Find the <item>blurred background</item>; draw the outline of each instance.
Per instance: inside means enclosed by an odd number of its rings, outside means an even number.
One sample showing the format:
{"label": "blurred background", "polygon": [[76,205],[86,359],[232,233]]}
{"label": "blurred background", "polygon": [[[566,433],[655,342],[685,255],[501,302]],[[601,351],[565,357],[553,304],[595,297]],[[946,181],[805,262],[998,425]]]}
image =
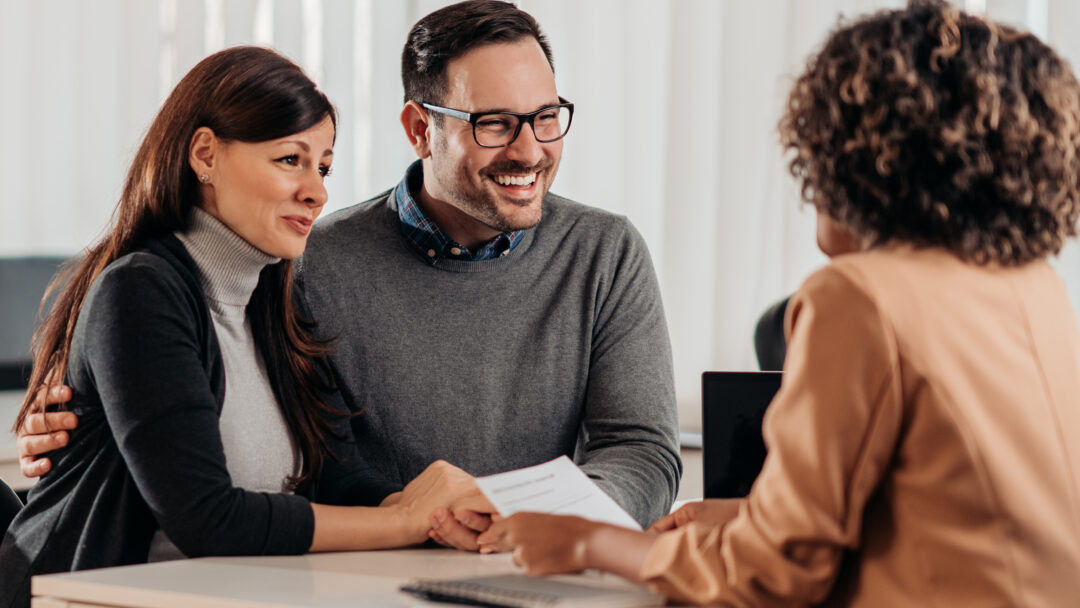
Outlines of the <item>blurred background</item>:
{"label": "blurred background", "polygon": [[[648,242],[661,284],[673,344],[680,413],[684,428],[698,428],[701,371],[756,369],[752,339],[755,318],[768,306],[796,289],[804,278],[826,260],[815,248],[812,210],[801,204],[778,145],[775,125],[792,79],[838,19],[905,3],[880,0],[523,0],[517,4],[538,18],[553,46],[559,92],[577,106],[554,191],[584,203],[629,216]],[[328,212],[363,200],[395,184],[413,158],[397,119],[401,108],[400,53],[407,31],[419,17],[450,2],[411,0],[0,0],[0,185],[0,257],[75,254],[96,239],[108,222],[128,165],[145,130],[169,90],[188,69],[208,53],[237,44],[269,45],[299,62],[339,106],[340,120]],[[1080,60],[1080,3],[1073,0],[958,0],[960,7],[1035,32],[1076,65]],[[1069,284],[1074,303],[1080,301],[1080,250],[1073,244],[1055,263]]]}

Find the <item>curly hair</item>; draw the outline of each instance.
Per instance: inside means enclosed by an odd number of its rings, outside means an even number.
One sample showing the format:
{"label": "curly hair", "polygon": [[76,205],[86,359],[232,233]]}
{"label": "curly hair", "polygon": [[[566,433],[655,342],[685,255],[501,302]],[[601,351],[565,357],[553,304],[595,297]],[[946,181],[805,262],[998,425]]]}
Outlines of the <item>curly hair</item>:
{"label": "curly hair", "polygon": [[847,228],[868,246],[902,241],[921,247],[941,247],[970,262],[1016,266],[1059,252],[1068,237],[1075,236],[1080,204],[1080,87],[1066,62],[1036,37],[963,12],[941,1],[920,1],[903,10],[882,11],[837,27],[795,83],[779,126],[782,144],[791,155],[790,171],[801,183],[801,197]]}

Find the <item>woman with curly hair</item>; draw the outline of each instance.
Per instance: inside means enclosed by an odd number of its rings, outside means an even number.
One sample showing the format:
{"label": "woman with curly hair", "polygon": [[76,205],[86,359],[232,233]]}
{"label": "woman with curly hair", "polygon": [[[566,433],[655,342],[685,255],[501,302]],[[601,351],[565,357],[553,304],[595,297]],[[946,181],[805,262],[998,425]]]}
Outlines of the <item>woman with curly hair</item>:
{"label": "woman with curly hair", "polygon": [[804,196],[818,210],[820,247],[835,258],[807,280],[792,300],[785,323],[789,341],[783,385],[766,416],[764,435],[770,452],[747,500],[693,502],[641,534],[575,518],[523,513],[500,521],[481,538],[488,548],[514,549],[517,562],[539,573],[599,568],[650,584],[677,600],[728,605],[969,606],[1074,606],[1080,595],[1080,329],[1061,280],[1047,262],[1075,232],[1080,205],[1080,87],[1064,61],[1033,36],[966,14],[944,3],[921,2],[865,17],[834,32],[795,83],[779,130]]}

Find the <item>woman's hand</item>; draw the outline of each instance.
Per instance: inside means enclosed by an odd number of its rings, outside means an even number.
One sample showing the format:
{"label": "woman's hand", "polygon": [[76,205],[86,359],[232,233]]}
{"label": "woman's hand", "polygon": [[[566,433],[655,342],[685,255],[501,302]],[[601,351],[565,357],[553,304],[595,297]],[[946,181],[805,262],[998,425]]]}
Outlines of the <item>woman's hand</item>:
{"label": "woman's hand", "polygon": [[565,516],[536,513],[518,513],[509,517],[497,520],[477,539],[482,552],[505,551],[514,550],[514,562],[533,574],[550,574],[578,572],[588,568],[586,551],[588,536],[601,524],[574,516]]}
{"label": "woman's hand", "polygon": [[634,581],[640,581],[639,572],[655,540],[655,536],[578,517],[535,513],[518,513],[506,518],[496,520],[478,539],[482,552],[513,550],[514,562],[530,573],[541,575],[578,572],[592,568],[614,573]]}
{"label": "woman's hand", "polygon": [[737,516],[740,507],[746,500],[745,499],[709,499],[687,503],[674,512],[663,517],[651,525],[648,531],[658,533],[684,526],[692,522],[697,522],[704,525],[713,526],[723,525]]}

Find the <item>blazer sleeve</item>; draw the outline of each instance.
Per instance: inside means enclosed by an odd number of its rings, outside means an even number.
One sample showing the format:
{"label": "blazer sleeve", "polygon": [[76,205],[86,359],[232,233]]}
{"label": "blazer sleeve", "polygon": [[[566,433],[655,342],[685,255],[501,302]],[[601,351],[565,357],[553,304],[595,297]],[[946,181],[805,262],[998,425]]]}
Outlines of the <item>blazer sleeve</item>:
{"label": "blazer sleeve", "polygon": [[792,300],[788,321],[790,339],[783,384],[766,415],[763,431],[768,452],[763,469],[737,517],[722,527],[711,529],[693,525],[660,536],[640,574],[655,587],[678,600],[729,605],[806,605],[824,600],[837,574],[843,551],[858,547],[865,505],[887,471],[902,425],[902,394],[895,336],[872,299],[855,280],[830,266],[812,276]]}
{"label": "blazer sleeve", "polygon": [[234,487],[227,469],[219,428],[219,409],[206,368],[213,336],[208,320],[200,324],[198,310],[205,305],[165,260],[147,255],[137,255],[105,270],[88,296],[80,316],[83,355],[101,399],[106,418],[119,450],[142,496],[169,539],[188,557],[241,554],[298,554],[308,551],[313,537],[314,516],[307,498],[290,494],[253,492]]}

